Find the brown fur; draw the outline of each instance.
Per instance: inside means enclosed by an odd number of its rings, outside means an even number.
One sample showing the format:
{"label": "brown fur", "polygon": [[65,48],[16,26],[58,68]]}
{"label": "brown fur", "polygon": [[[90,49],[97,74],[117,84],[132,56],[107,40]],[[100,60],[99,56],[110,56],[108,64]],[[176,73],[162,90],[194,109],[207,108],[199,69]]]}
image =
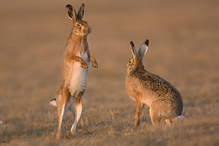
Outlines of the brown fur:
{"label": "brown fur", "polygon": [[136,127],[140,122],[139,117],[140,119],[140,115],[143,105],[141,104],[147,104],[150,108],[150,110],[151,120],[153,124],[159,123],[161,119],[166,119],[166,123],[171,123],[171,119],[172,119],[178,116],[182,115],[183,106],[183,102],[180,93],[171,84],[160,77],[149,72],[144,69],[143,62],[143,58],[144,54],[142,54],[142,51],[146,53],[148,45],[149,44],[143,44],[141,48],[139,50],[137,55],[133,42],[132,44],[131,42],[132,47],[132,51],[133,57],[129,62],[127,65],[126,87],[129,94],[134,100],[136,100],[137,105],[136,106],[135,123]]}
{"label": "brown fur", "polygon": [[[71,88],[72,81],[71,80],[75,73],[77,69],[74,65],[78,61],[83,69],[84,67],[83,73],[85,71],[86,73],[88,67],[89,67],[86,62],[92,62],[93,67],[98,67],[98,65],[95,59],[95,58],[90,56],[90,53],[87,40],[87,36],[90,32],[90,29],[87,23],[87,22],[82,20],[84,12],[84,5],[83,3],[77,15],[74,9],[71,5],[67,5],[66,8],[67,8],[69,17],[73,20],[73,28],[71,33],[68,39],[65,52],[64,59],[63,81],[58,90],[57,93],[56,101],[58,114],[58,119],[59,125],[57,131],[57,139],[59,139],[61,134],[61,130],[62,120],[65,111],[69,109],[75,114],[75,117],[76,121],[72,127],[72,132],[74,132],[76,128],[77,123],[80,117],[81,112],[82,108],[82,97],[85,91],[86,85],[84,85],[83,89],[79,88],[78,92]],[[87,56],[86,61],[82,58],[77,55],[82,54],[86,56]],[[80,105],[79,109],[77,109],[79,104]]]}

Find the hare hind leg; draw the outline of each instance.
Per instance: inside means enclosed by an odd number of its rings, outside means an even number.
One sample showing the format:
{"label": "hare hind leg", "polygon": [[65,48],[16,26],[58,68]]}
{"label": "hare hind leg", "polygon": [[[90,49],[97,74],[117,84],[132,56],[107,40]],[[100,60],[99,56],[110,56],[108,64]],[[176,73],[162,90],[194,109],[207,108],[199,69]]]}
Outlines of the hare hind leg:
{"label": "hare hind leg", "polygon": [[70,94],[68,90],[68,87],[65,87],[61,92],[61,94],[57,96],[56,102],[57,106],[58,114],[58,124],[59,122],[57,132],[56,139],[60,139],[61,133],[61,128],[64,115],[66,110],[68,110],[69,106],[69,100],[70,96],[69,96]]}
{"label": "hare hind leg", "polygon": [[172,126],[172,120],[168,119],[165,119],[166,124],[170,126],[171,124]]}
{"label": "hare hind leg", "polygon": [[158,124],[160,122],[161,118],[158,116],[157,115],[155,108],[154,109],[151,105],[150,110],[150,114],[151,120],[153,125]]}
{"label": "hare hind leg", "polygon": [[71,111],[75,116],[75,120],[71,128],[72,135],[73,134],[74,134],[76,130],[77,124],[81,116],[82,110],[82,100],[83,92],[81,92],[77,97],[76,99],[75,97],[74,103],[71,107],[70,109]]}
{"label": "hare hind leg", "polygon": [[65,103],[61,104],[59,104],[57,108],[58,110],[58,124],[59,122],[56,136],[56,139],[60,139],[61,133],[61,128],[64,115],[66,108],[65,107]]}

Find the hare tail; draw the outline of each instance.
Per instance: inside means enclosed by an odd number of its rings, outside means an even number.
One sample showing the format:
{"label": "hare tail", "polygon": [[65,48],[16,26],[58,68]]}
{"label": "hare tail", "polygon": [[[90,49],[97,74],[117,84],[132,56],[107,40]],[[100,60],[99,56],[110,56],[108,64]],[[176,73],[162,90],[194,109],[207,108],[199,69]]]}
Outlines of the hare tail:
{"label": "hare tail", "polygon": [[56,101],[56,99],[52,99],[49,103],[50,105],[57,106]]}
{"label": "hare tail", "polygon": [[173,122],[183,121],[185,118],[183,115],[180,115],[172,119]]}

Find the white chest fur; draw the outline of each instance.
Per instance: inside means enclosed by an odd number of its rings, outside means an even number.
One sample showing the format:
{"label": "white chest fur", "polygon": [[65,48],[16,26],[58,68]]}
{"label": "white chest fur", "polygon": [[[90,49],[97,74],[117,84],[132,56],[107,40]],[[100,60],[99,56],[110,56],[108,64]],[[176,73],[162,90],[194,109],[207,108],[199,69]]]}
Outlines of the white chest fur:
{"label": "white chest fur", "polygon": [[[82,68],[80,63],[78,62],[74,62],[73,65],[73,70],[72,75],[70,81],[70,91],[71,95],[75,95],[77,96],[80,92],[84,92],[86,88],[87,82],[87,78],[88,68],[84,68]],[[86,54],[79,54],[78,52],[77,56],[81,57],[87,64],[87,65],[89,68],[90,63],[88,57],[89,56],[85,53]]]}

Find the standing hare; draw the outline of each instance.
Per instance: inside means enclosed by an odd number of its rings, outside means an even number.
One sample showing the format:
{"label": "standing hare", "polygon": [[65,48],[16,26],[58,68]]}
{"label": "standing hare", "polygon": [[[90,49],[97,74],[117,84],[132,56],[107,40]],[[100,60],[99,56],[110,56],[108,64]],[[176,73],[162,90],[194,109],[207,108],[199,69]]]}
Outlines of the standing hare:
{"label": "standing hare", "polygon": [[90,56],[90,53],[87,40],[87,36],[90,32],[90,28],[86,21],[82,20],[84,13],[84,4],[82,4],[77,15],[74,8],[70,5],[66,5],[68,16],[73,22],[73,28],[71,33],[68,39],[65,52],[64,61],[63,80],[57,93],[56,98],[49,103],[57,107],[58,115],[58,126],[56,138],[59,139],[61,134],[61,127],[63,118],[65,111],[69,110],[75,115],[75,119],[74,123],[71,128],[72,135],[76,131],[76,127],[81,115],[82,109],[82,97],[85,91],[87,83],[87,78],[88,68],[91,60],[93,67],[97,68],[98,64],[94,58]]}
{"label": "standing hare", "polygon": [[135,47],[133,42],[130,42],[131,46],[131,50],[133,58],[129,60],[129,62],[126,67],[127,68],[126,85],[127,90],[130,97],[137,101],[135,119],[135,126],[138,126],[140,122],[140,114],[145,104],[150,107],[150,115],[152,123],[153,124],[159,123],[161,119],[165,120],[167,124],[171,124],[174,121],[178,119],[184,119],[184,116],[182,114],[183,106],[183,102],[180,94],[171,84],[160,77],[151,73],[144,69],[143,58],[148,49],[149,40],[146,40],[140,48],[138,52]]}

